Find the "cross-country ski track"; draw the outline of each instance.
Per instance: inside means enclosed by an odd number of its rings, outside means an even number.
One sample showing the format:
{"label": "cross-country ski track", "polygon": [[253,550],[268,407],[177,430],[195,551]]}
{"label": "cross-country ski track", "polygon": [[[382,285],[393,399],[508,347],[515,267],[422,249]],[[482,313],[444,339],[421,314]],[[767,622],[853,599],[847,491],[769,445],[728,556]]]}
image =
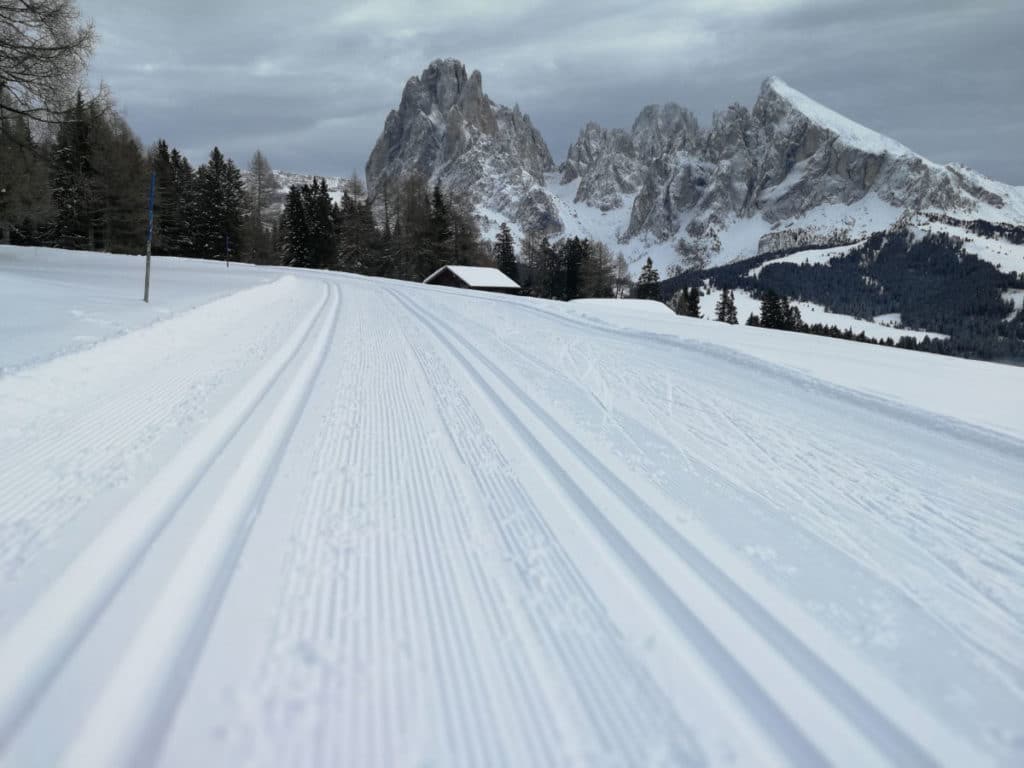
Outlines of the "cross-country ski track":
{"label": "cross-country ski track", "polygon": [[[0,766],[684,765],[1012,766],[1024,759],[1024,443],[1016,436],[753,357],[714,341],[653,333],[575,314],[570,305],[330,273],[265,269],[209,301],[81,349],[0,376]],[[876,349],[879,362],[929,359],[921,353]]]}

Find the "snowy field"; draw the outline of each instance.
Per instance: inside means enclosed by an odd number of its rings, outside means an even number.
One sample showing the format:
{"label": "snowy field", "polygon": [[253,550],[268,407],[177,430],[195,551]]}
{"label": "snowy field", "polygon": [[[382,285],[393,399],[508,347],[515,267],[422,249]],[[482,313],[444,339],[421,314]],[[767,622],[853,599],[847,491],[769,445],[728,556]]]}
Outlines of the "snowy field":
{"label": "snowy field", "polygon": [[2,766],[423,766],[662,765],[1019,766],[1024,755],[1024,369],[816,337],[686,319],[648,303],[548,302],[342,275],[158,260],[150,308],[138,301],[141,259],[7,249],[0,254],[0,758]]}

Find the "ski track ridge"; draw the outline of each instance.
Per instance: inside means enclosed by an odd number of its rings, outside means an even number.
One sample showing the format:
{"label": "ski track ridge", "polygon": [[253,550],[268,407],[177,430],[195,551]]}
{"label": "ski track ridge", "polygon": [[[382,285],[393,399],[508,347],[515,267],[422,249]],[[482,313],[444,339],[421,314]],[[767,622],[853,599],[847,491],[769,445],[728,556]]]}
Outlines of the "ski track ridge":
{"label": "ski track ridge", "polygon": [[455,339],[516,396],[527,409],[548,425],[554,435],[682,559],[734,610],[780,653],[785,660],[842,712],[872,744],[899,766],[935,766],[937,762],[768,612],[699,551],[543,409],[514,382],[455,329],[399,293],[391,291],[413,315],[417,316],[456,356],[540,456],[548,458],[552,468],[604,536],[647,587],[652,596],[699,649],[786,754],[799,764],[820,764],[828,762],[742,667],[699,621],[584,494],[562,469],[556,467],[554,458],[507,407],[450,340]]}
{"label": "ski track ridge", "polygon": [[[60,443],[11,440],[0,455],[0,579],[12,583],[52,537],[92,500],[81,492],[83,478],[102,478],[106,486],[118,485],[132,471],[123,469],[124,464],[132,465],[161,435],[167,425],[191,416],[191,406],[253,356],[252,324],[225,319],[221,322],[229,325],[228,338],[215,349],[209,344],[183,346],[159,365],[160,376],[152,369],[144,376],[130,381],[115,399],[91,397],[72,414],[62,408],[47,416],[47,429],[62,434]],[[273,330],[260,336],[260,349],[281,340]],[[291,294],[284,294],[272,303],[288,308]],[[41,488],[38,479],[41,467],[50,468],[43,474],[50,480]],[[263,306],[261,318],[273,307]],[[199,311],[212,309],[206,304]],[[220,350],[232,350],[225,356]]]}
{"label": "ski track ridge", "polygon": [[[719,362],[729,361],[741,368],[747,377],[752,370],[799,387],[824,394],[877,413],[882,413],[896,420],[981,445],[989,449],[1010,454],[1024,459],[1024,439],[927,410],[880,395],[850,388],[713,342],[696,340],[663,333],[625,328],[587,317],[553,312],[533,305],[532,301],[519,301],[484,295],[466,297],[475,301],[511,306],[591,332],[597,332],[620,341],[640,340],[676,349],[681,348]],[[432,292],[445,293],[450,292],[475,293],[456,288],[430,286]]]}
{"label": "ski track ridge", "polygon": [[325,282],[322,298],[273,355],[256,371],[239,392],[216,413],[134,497],[31,606],[30,610],[0,640],[0,755],[47,686],[132,573],[153,541],[159,536],[206,473],[214,459],[235,436],[306,343],[332,292]]}
{"label": "ski track ridge", "polygon": [[[248,533],[261,508],[263,499],[275,473],[274,467],[288,443],[328,353],[337,324],[340,291],[336,283],[330,283],[326,310],[321,311],[320,329],[296,356],[302,356],[298,369],[236,468],[224,482],[220,493],[140,628],[131,640],[121,660],[61,762],[69,768],[86,765],[127,766],[147,762],[157,752],[179,695],[188,681]],[[118,739],[110,739],[110,733],[119,733]]]}

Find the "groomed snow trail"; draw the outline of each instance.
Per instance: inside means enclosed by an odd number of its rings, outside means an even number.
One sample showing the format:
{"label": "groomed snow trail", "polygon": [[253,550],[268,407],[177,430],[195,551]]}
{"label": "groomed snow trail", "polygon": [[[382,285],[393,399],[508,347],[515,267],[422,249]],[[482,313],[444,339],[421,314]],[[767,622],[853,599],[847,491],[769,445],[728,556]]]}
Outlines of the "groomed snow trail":
{"label": "groomed snow trail", "polygon": [[0,380],[0,393],[41,390],[23,409],[0,400],[7,421],[0,428],[0,523],[0,566],[0,765],[227,765],[250,766],[425,765],[1017,765],[1024,757],[1024,443],[875,401],[711,346],[686,345],[559,315],[559,305],[340,275],[298,273]]}

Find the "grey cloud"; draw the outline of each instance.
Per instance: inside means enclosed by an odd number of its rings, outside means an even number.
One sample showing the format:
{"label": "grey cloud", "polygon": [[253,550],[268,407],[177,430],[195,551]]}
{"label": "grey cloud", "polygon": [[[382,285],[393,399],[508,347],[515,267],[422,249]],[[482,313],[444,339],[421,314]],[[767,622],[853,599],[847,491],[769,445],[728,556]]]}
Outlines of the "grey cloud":
{"label": "grey cloud", "polygon": [[93,16],[102,38],[93,72],[108,82],[130,122],[146,143],[163,136],[199,161],[215,143],[242,163],[258,145],[279,168],[342,175],[362,166],[390,108],[396,107],[404,82],[437,56],[455,56],[483,74],[485,90],[499,103],[518,102],[540,128],[559,161],[586,120],[627,127],[646,103],[678,101],[706,122],[714,111],[736,101],[751,104],[764,77],[774,73],[837,111],[888,134],[938,162],[961,161],[999,180],[1024,185],[1024,156],[1019,151],[1024,121],[1024,56],[1014,34],[1024,26],[1024,5],[998,0],[971,3],[948,0],[851,0],[712,3],[653,0],[642,4],[602,1],[587,3],[551,0],[514,4],[500,13],[489,2],[435,0],[428,6],[415,2],[360,4],[314,1],[287,7],[277,2],[164,2],[149,0],[128,6],[116,0],[80,0],[84,15]]}

